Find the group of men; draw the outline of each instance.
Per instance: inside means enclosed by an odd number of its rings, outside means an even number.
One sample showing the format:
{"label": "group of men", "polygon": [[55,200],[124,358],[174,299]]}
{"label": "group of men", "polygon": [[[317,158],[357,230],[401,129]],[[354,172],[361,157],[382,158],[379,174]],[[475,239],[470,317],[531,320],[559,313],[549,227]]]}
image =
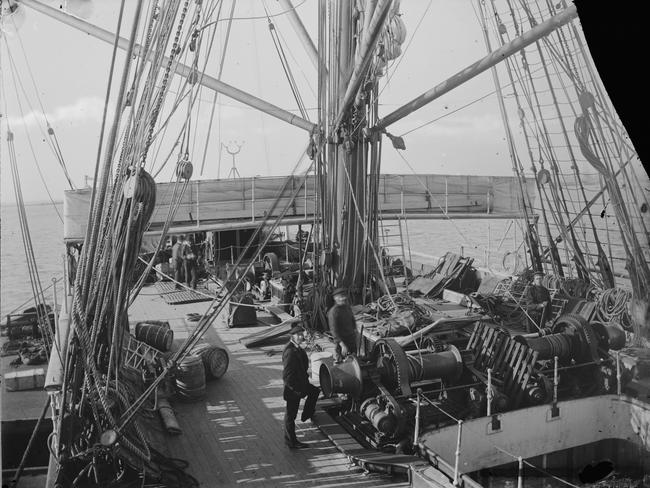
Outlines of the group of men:
{"label": "group of men", "polygon": [[172,246],[172,252],[171,265],[174,273],[175,289],[180,289],[183,282],[192,289],[196,289],[197,277],[197,272],[198,250],[192,237],[186,238],[186,235],[180,235],[176,241]]}
{"label": "group of men", "polygon": [[[283,350],[283,376],[284,386],[283,397],[286,402],[284,425],[285,444],[292,449],[298,449],[310,446],[298,440],[296,434],[295,423],[301,398],[306,398],[301,417],[303,422],[313,417],[320,389],[310,383],[308,375],[309,359],[302,345],[305,340],[303,327],[299,325],[292,328],[290,341]],[[346,355],[358,353],[358,337],[356,321],[348,300],[347,289],[338,287],[333,293],[334,304],[329,310],[327,314],[329,328],[335,343],[335,363],[341,362]],[[529,319],[538,329],[542,329],[551,316],[551,299],[548,289],[542,285],[543,273],[536,272],[526,294],[526,306]],[[533,325],[529,323],[531,330]]]}

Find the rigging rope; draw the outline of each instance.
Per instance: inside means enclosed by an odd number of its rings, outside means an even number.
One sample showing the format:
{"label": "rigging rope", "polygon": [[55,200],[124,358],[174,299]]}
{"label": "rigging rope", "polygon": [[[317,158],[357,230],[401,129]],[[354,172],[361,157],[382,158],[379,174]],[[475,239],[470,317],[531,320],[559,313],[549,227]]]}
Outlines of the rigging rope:
{"label": "rigging rope", "polygon": [[[50,192],[49,187],[42,172],[31,137],[28,131],[25,131],[26,138],[38,173],[52,206],[61,222],[63,222],[62,217]],[[10,71],[16,96],[17,105],[22,119],[25,120],[25,115],[18,90],[18,85],[22,88],[26,101],[31,109],[31,106],[25,92],[24,88],[20,82],[20,78],[16,75],[16,69],[10,52],[7,45],[7,51],[10,62]]]}
{"label": "rigging rope", "polygon": [[305,108],[304,102],[301,96],[297,85],[278,35],[277,29],[271,20],[265,2],[261,2],[267,15],[268,25],[269,31],[284,72],[302,117],[307,120],[309,120],[309,115]]}
{"label": "rigging rope", "polygon": [[[235,0],[232,0],[230,13],[225,35],[224,45],[221,54],[221,58],[219,62],[219,68],[217,76],[217,79],[220,80],[223,72],[223,68],[226,57],[227,48],[229,42],[232,23],[232,18],[235,6]],[[212,100],[210,118],[207,131],[208,135],[211,133],[212,126],[219,92],[215,91]],[[202,177],[205,164],[210,138],[209,136],[206,138],[201,165],[200,174]],[[219,5],[219,11],[217,15],[217,19],[220,15],[223,1]],[[221,129],[221,121],[219,116],[219,132]],[[219,153],[219,164],[221,159],[221,150]],[[219,133],[219,144],[221,144],[220,132]],[[219,176],[219,169],[217,175],[217,179]]]}
{"label": "rigging rope", "polygon": [[[18,212],[19,221],[25,254],[31,288],[35,303],[38,326],[46,348],[46,353],[49,360],[53,345],[57,346],[53,339],[54,335],[51,328],[47,312],[45,308],[45,301],[39,275],[30,231],[24,203],[14,144],[14,136],[8,123],[7,136],[7,143],[14,191]],[[60,354],[57,349],[57,354]]]}
{"label": "rigging rope", "polygon": [[[29,59],[26,53],[22,40],[19,29],[15,29],[19,43],[29,75],[31,83],[34,88],[34,92],[37,99],[47,126],[47,131],[50,141],[50,146],[62,169],[71,189],[76,189],[69,174],[61,148],[55,132],[49,121],[39,93],[31,67],[29,63]],[[14,64],[10,50],[8,49],[8,55],[13,66]],[[29,100],[25,94],[26,101],[30,107]],[[20,87],[24,89],[22,83],[21,83]]]}

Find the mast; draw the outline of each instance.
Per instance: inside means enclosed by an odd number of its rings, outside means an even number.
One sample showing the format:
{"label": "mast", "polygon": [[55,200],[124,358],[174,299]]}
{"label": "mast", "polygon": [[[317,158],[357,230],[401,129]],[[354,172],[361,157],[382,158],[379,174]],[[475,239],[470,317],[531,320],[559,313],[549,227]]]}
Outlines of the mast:
{"label": "mast", "polygon": [[[325,190],[320,199],[323,221],[326,280],[321,284],[325,287],[344,286],[349,288],[352,296],[355,300],[363,296],[368,274],[367,256],[376,254],[376,212],[368,212],[368,204],[373,207],[369,192],[369,156],[373,153],[373,172],[379,172],[377,148],[378,135],[368,133],[367,128],[376,121],[375,99],[378,74],[371,69],[377,64],[378,44],[385,34],[391,8],[396,12],[398,3],[390,0],[367,1],[363,4],[331,1],[327,2],[328,36],[327,42],[319,38],[320,58],[328,56],[329,66],[327,72],[322,66],[319,72],[319,87],[325,87],[327,101],[325,108],[321,102],[320,128],[324,138],[322,186]],[[325,7],[324,1],[321,5],[321,16]],[[327,45],[327,54],[321,51]]]}

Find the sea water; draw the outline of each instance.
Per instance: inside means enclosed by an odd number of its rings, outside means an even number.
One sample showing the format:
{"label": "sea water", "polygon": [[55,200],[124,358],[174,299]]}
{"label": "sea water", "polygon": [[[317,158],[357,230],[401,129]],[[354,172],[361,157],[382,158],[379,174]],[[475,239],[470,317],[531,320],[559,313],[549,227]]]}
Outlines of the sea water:
{"label": "sea water", "polygon": [[[23,238],[17,206],[3,203],[0,210],[0,312],[3,321],[5,315],[20,307],[20,311],[33,305],[29,303],[23,307],[22,303],[33,297]],[[30,204],[25,207],[28,225],[40,282],[43,289],[52,284],[52,278],[61,278],[63,274],[63,257],[65,253],[65,247],[63,243],[63,208],[62,204],[53,205],[49,204]],[[47,302],[52,303],[52,287],[45,294]],[[61,281],[58,287],[58,297],[59,303],[63,293]]]}

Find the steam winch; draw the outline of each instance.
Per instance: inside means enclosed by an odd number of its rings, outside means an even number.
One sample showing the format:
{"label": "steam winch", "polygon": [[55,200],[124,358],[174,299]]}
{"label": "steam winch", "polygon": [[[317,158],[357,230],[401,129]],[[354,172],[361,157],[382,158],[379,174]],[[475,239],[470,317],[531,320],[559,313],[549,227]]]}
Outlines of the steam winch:
{"label": "steam winch", "polygon": [[[558,318],[548,335],[510,335],[509,331],[488,322],[477,321],[467,342],[455,340],[455,344],[445,343],[438,338],[421,343],[433,343],[436,347],[406,350],[394,339],[386,338],[376,341],[370,353],[363,357],[351,355],[339,363],[322,363],[319,372],[320,384],[325,397],[344,396],[339,408],[337,419],[358,433],[362,433],[370,443],[383,448],[390,444],[398,444],[413,432],[416,410],[421,412],[420,426],[451,424],[450,418],[471,418],[523,407],[556,402],[561,399],[612,392],[616,383],[616,368],[608,351],[620,349],[625,343],[624,333],[619,327],[586,321],[582,316],[568,314]],[[422,393],[429,401],[417,403]]]}
{"label": "steam winch", "polygon": [[336,364],[321,363],[319,374],[321,388],[326,397],[331,397],[337,394],[347,394],[352,400],[356,411],[376,429],[379,436],[393,437],[403,431],[410,406],[401,400],[412,395],[416,388],[430,389],[442,387],[442,383],[451,384],[459,379],[463,373],[464,363],[471,360],[471,352],[462,353],[458,348],[448,343],[444,351],[434,351],[427,349],[406,351],[392,338],[377,340],[370,355],[364,358],[349,355],[343,362]]}
{"label": "steam winch", "polygon": [[449,344],[445,351],[437,352],[426,349],[422,350],[406,351],[393,338],[378,340],[368,358],[349,356],[342,363],[330,365],[323,362],[320,368],[319,375],[321,387],[325,396],[330,397],[338,392],[348,394],[359,400],[365,392],[371,391],[379,385],[395,395],[411,395],[413,391],[412,386],[416,385],[420,387],[442,380],[453,382],[459,378],[462,373],[464,360],[463,355],[454,345]]}

